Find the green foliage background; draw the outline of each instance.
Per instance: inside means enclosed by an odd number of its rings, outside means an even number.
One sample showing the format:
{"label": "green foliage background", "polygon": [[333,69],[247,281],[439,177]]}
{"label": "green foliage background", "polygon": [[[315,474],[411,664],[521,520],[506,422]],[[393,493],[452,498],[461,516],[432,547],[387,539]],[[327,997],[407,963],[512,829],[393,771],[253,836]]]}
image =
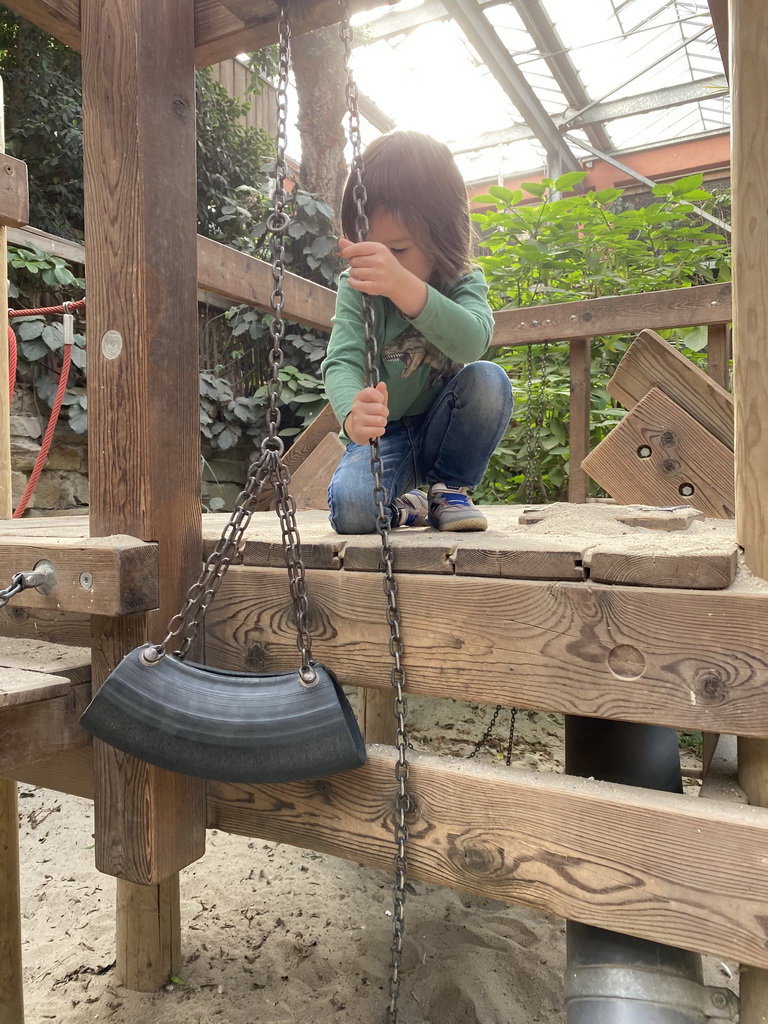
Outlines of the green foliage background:
{"label": "green foliage background", "polygon": [[[624,190],[613,188],[581,194],[566,194],[580,185],[586,175],[576,172],[540,182],[526,183],[517,192],[494,186],[476,202],[489,204],[484,211],[472,215],[482,235],[482,253],[478,259],[487,277],[494,309],[520,308],[596,297],[680,288],[730,279],[730,242],[698,214],[694,204],[703,208],[727,206],[730,198],[705,191],[700,173],[654,187],[651,203],[634,210],[624,200]],[[478,497],[485,501],[554,501],[568,498],[569,347],[566,343],[506,349],[493,358],[506,368],[516,388],[516,406],[512,424],[493,458]],[[592,350],[592,446],[596,445],[624,414],[607,393],[606,384],[634,336],[595,337]],[[706,328],[661,332],[695,362],[703,362]]]}
{"label": "green foliage background", "polygon": [[[30,224],[75,242],[83,239],[82,103],[79,55],[0,5],[0,68],[6,88],[6,142],[8,151],[27,163],[30,181]],[[275,143],[262,129],[247,127],[241,121],[251,98],[233,99],[207,68],[196,73],[198,212],[198,232],[255,255],[270,258],[265,221],[269,208],[269,174]],[[262,435],[265,409],[264,380],[268,372],[269,318],[243,306],[204,318],[201,335],[200,415],[202,432],[214,448],[226,449]],[[332,210],[311,196],[297,190],[290,198],[292,221],[287,254],[288,269],[333,286],[337,273]],[[84,282],[64,261],[29,247],[10,249],[11,299],[16,308],[35,308],[83,297]],[[325,336],[298,325],[288,325],[282,376],[288,406],[283,433],[290,436],[322,405],[322,389],[315,372],[325,346]],[[52,405],[63,343],[60,324],[39,317],[16,322],[19,345],[19,380],[34,383],[38,397]],[[85,324],[79,317],[73,365],[64,406],[71,427],[80,434],[87,429]],[[272,48],[251,55],[252,89],[258,90],[263,82],[258,73],[272,74],[276,65]]]}

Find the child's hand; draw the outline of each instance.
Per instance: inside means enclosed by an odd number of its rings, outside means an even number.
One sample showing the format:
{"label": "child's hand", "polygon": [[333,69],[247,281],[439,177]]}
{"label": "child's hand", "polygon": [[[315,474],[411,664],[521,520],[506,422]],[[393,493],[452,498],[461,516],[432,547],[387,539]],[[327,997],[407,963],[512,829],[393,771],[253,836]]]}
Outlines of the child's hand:
{"label": "child's hand", "polygon": [[374,296],[378,295],[387,297],[408,316],[415,317],[422,312],[427,300],[427,285],[401,264],[389,248],[382,243],[370,241],[353,243],[343,237],[339,239],[341,257],[349,261],[350,271],[348,282],[353,289]]}
{"label": "child's hand", "polygon": [[352,409],[344,421],[344,431],[354,443],[362,445],[366,444],[372,439],[383,435],[387,424],[388,414],[388,397],[386,384],[382,381],[374,388],[368,387],[357,393],[353,401]]}

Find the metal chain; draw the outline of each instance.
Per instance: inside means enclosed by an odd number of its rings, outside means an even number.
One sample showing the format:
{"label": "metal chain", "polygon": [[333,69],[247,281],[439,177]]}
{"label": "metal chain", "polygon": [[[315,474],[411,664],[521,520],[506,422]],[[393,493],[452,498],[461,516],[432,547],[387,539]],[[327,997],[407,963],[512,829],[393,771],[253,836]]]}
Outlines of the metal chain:
{"label": "metal chain", "polygon": [[[397,1024],[401,977],[404,932],[407,871],[406,847],[409,831],[406,819],[411,809],[411,801],[406,786],[409,776],[409,764],[405,755],[410,745],[406,723],[407,715],[407,702],[404,696],[405,674],[402,662],[404,649],[400,631],[400,613],[397,600],[397,586],[393,569],[393,553],[390,537],[391,516],[387,509],[387,496],[383,481],[383,469],[379,442],[377,438],[370,441],[371,467],[374,483],[373,495],[378,511],[376,523],[381,540],[381,563],[384,575],[384,589],[387,601],[387,619],[390,629],[390,653],[392,657],[391,684],[395,691],[393,705],[396,724],[395,739],[398,755],[394,773],[397,784],[393,830],[396,849],[394,860],[393,936],[390,951],[389,999],[386,1016],[387,1024]],[[346,3],[341,0],[342,13],[340,34],[344,49],[344,66],[346,74],[346,96],[349,113],[349,134],[352,150],[351,173],[354,180],[352,195],[356,209],[355,232],[357,241],[365,240],[368,229],[366,210],[367,193],[363,180],[363,163],[357,88],[351,72],[351,59],[353,36]],[[374,313],[369,295],[362,294],[367,382],[373,388],[379,381]]]}
{"label": "metal chain", "polygon": [[13,577],[10,585],[0,591],[0,608],[2,608],[17,594],[25,589],[24,577],[24,573],[16,573]]}
{"label": "metal chain", "polygon": [[[497,705],[492,716],[491,720],[482,737],[476,743],[472,751],[467,755],[467,759],[471,759],[477,756],[489,740],[502,709],[502,705]],[[517,710],[515,707],[510,707],[510,724],[505,762],[508,768],[511,764],[515,733],[515,729]]]}
{"label": "metal chain", "polygon": [[45,563],[39,563],[37,567],[30,571],[24,571],[14,574],[10,585],[0,591],[0,609],[6,606],[14,596],[26,589],[51,588],[40,591],[48,594],[56,585],[56,574],[52,565],[46,561]]}
{"label": "metal chain", "polygon": [[318,679],[311,662],[311,638],[308,628],[309,613],[304,567],[296,518],[296,504],[289,492],[290,474],[282,459],[284,444],[278,434],[281,418],[279,404],[282,388],[279,372],[283,364],[282,342],[285,334],[284,310],[285,236],[290,220],[285,208],[287,197],[286,188],[287,98],[290,57],[290,27],[285,4],[280,5],[277,104],[277,153],[274,172],[273,209],[266,222],[271,233],[273,289],[270,298],[274,316],[270,328],[271,349],[268,357],[273,371],[268,384],[267,437],[262,441],[260,457],[249,466],[246,486],[238,497],[235,508],[214,550],[209,556],[197,581],[188,591],[183,609],[169,622],[167,635],[162,643],[149,649],[143,656],[150,663],[164,656],[171,641],[181,638],[181,644],[176,653],[182,657],[187,654],[205,615],[232,560],[241,549],[243,535],[255,510],[256,499],[267,479],[274,487],[297,632],[297,646],[301,655],[300,679],[305,686],[312,686]]}

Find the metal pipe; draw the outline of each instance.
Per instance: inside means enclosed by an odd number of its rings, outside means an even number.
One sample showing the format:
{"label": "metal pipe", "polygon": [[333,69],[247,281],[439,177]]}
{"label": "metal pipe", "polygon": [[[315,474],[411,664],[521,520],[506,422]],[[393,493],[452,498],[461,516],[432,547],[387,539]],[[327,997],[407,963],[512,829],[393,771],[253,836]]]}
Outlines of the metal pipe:
{"label": "metal pipe", "polygon": [[[714,1019],[737,1021],[737,999],[729,990],[704,986],[700,956],[692,952],[574,922],[566,922],[567,962],[565,981],[567,1024],[707,1024]],[[573,775],[675,793],[683,792],[677,733],[672,728],[566,716],[566,773]]]}

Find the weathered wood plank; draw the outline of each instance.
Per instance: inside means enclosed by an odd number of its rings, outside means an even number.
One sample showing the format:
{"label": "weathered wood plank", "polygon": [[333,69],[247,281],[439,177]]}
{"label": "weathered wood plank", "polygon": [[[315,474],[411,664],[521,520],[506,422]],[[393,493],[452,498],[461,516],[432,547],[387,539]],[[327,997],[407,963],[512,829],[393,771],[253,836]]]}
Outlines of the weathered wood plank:
{"label": "weathered wood plank", "polygon": [[[270,298],[274,283],[270,264],[202,236],[197,236],[197,279],[200,287],[238,303],[244,303],[265,311],[271,311]],[[322,330],[328,330],[335,306],[335,291],[287,272],[284,283],[286,316]],[[270,0],[270,8],[275,9]]]}
{"label": "weathered wood plank", "polygon": [[6,6],[75,50],[81,49],[80,28],[80,0],[11,0]]}
{"label": "weathered wood plank", "polygon": [[[91,681],[90,648],[67,647],[38,640],[24,640],[0,638],[0,707],[58,696],[66,693],[71,685]],[[26,678],[23,684],[16,679],[20,674]]]}
{"label": "weathered wood plank", "polygon": [[24,590],[13,598],[14,606],[118,616],[151,610],[158,607],[158,546],[125,536],[114,536],[71,540],[52,537],[30,541],[20,533],[13,538],[3,537],[0,531],[0,563],[13,568],[13,572],[32,570],[42,560],[54,566],[57,582],[50,593],[42,593],[32,588]]}
{"label": "weathered wood plank", "polygon": [[[591,781],[467,762],[416,752],[409,754],[411,790],[416,808],[409,821],[408,869],[411,877],[455,887],[482,898],[500,899],[621,932],[760,965],[767,965],[765,902],[768,897],[768,868],[764,857],[768,833],[768,811]],[[302,846],[388,870],[392,860],[391,817],[395,749],[374,746],[364,767],[343,775],[293,785],[254,787],[209,783],[209,825],[224,830]]]}
{"label": "weathered wood plank", "polygon": [[291,478],[290,492],[296,503],[297,509],[328,510],[328,488],[332,477],[344,453],[344,448],[335,432],[328,432],[325,437],[292,473]]}
{"label": "weathered wood plank", "polygon": [[656,388],[652,389],[590,454],[582,464],[593,479],[620,503],[642,502],[671,505],[680,500],[691,502],[707,516],[714,518],[733,518],[735,509],[733,456],[730,450],[673,401]]}
{"label": "weathered wood plank", "polygon": [[674,536],[675,544],[649,551],[649,539],[639,537],[633,546],[632,538],[618,538],[599,541],[585,552],[583,562],[589,569],[591,580],[597,582],[684,589],[725,589],[734,581],[736,573],[738,546],[732,541],[709,542],[704,553],[700,538],[695,536]]}
{"label": "weathered wood plank", "polygon": [[[199,68],[275,43],[278,39],[276,8],[269,0],[228,0],[224,3],[217,0],[195,0],[195,34],[196,38],[195,61]],[[339,21],[339,9],[336,0],[313,0],[312,3],[295,3],[291,13],[292,34],[301,34]],[[380,5],[380,0],[350,0],[349,7],[350,13],[370,9]]]}
{"label": "weathered wood plank", "polygon": [[631,333],[645,328],[662,329],[730,322],[731,318],[731,284],[715,284],[672,290],[586,300],[535,307],[499,311],[494,314],[495,328],[492,346],[503,347],[618,333]]}
{"label": "weathered wood plank", "polygon": [[[147,639],[160,639],[200,570],[201,536],[198,351],[196,313],[197,256],[195,147],[194,12],[187,0],[164,0],[156,5],[138,0],[81,0],[84,137],[84,175],[89,339],[89,442],[90,528],[94,537],[122,533],[159,545],[160,612],[110,618],[96,615],[92,621],[93,683],[98,687],[126,652]],[[100,869],[139,884],[156,884],[203,854],[205,841],[204,788],[199,781],[145,765],[97,743],[96,862]],[[154,963],[158,986],[168,976],[169,964]]]}
{"label": "weathered wood plank", "polygon": [[0,774],[0,778],[12,779],[28,785],[39,786],[86,799],[94,800],[94,788],[93,747],[89,745]]}
{"label": "weathered wood plank", "polygon": [[90,645],[91,636],[90,625],[90,616],[40,609],[31,610],[10,604],[0,611],[0,637],[33,639],[75,647],[82,647]]}
{"label": "weathered wood plank", "polygon": [[[91,699],[91,683],[72,684],[69,680],[39,673],[5,669],[0,669],[0,772],[7,772],[44,759],[89,745],[92,739],[79,724],[79,719]],[[40,695],[47,689],[53,692],[57,678],[62,691],[59,695],[3,704],[6,694],[19,697],[23,688],[27,687],[30,696]],[[17,692],[11,694],[10,681]],[[41,689],[36,689],[39,680]]]}
{"label": "weathered wood plank", "polygon": [[[768,610],[768,592],[682,591],[585,583],[525,581],[414,574],[398,576],[398,592],[410,692],[512,706],[734,734],[768,736],[768,655],[765,648],[765,617]],[[224,668],[251,671],[280,671],[295,667],[297,656],[291,604],[284,571],[236,566],[229,571],[206,617],[206,652],[210,663]],[[388,689],[391,684],[385,600],[377,573],[307,571],[314,655],[335,670],[342,684]]]}
{"label": "weathered wood plank", "polygon": [[646,330],[640,333],[622,359],[607,386],[610,394],[626,408],[631,409],[653,388],[659,389],[706,428],[725,446],[733,451],[733,398],[726,390],[682,355],[671,345],[652,331]]}
{"label": "weathered wood plank", "polygon": [[708,327],[707,353],[707,375],[728,392],[730,385],[730,331],[727,324],[715,324]]}

